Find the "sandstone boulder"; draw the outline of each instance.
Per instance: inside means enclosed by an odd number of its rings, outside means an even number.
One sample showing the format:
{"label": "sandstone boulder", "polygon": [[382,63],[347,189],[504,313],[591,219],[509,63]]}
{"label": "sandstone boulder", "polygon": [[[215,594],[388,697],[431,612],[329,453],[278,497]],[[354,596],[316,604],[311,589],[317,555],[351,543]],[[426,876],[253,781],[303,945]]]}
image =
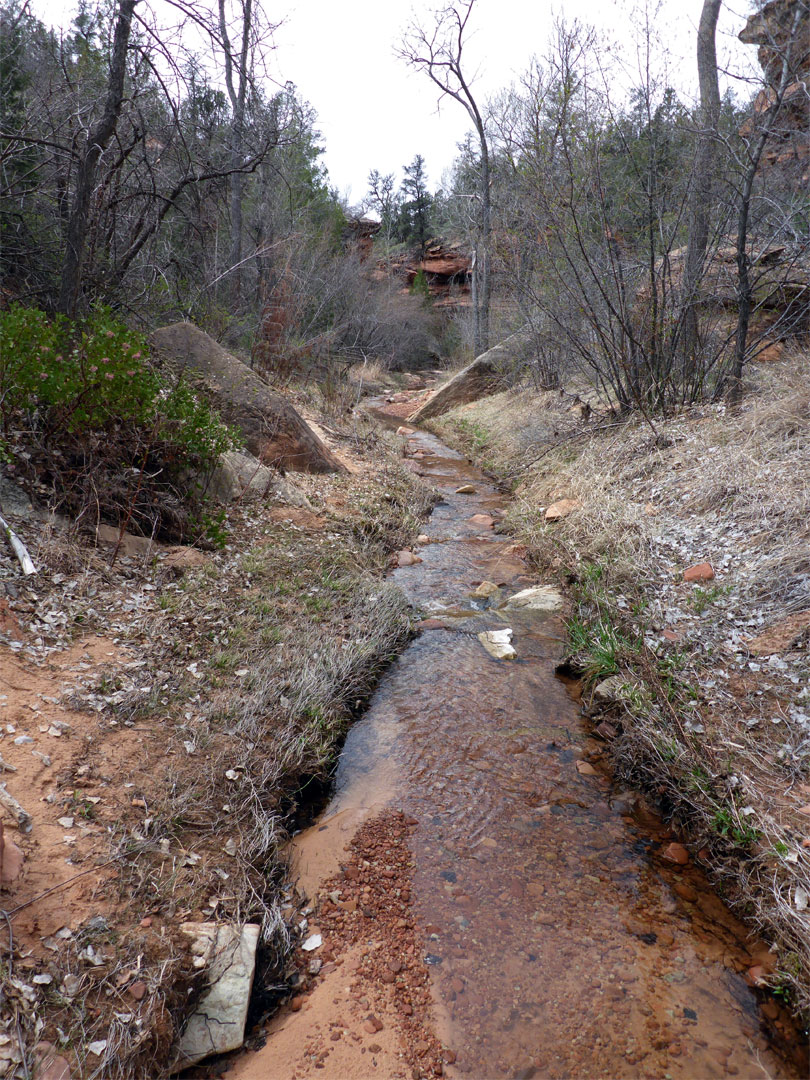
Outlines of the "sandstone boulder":
{"label": "sandstone boulder", "polygon": [[503,380],[511,365],[525,347],[525,334],[514,334],[501,343],[488,350],[434,391],[420,407],[408,417],[409,423],[417,424],[429,418],[441,415],[455,407],[495,393],[503,387]]}
{"label": "sandstone boulder", "polygon": [[345,470],[342,466],[286,399],[272,390],[269,385],[245,364],[229,353],[208,335],[191,323],[181,322],[156,330],[151,337],[152,346],[177,375],[183,375],[203,389],[212,400],[226,421],[241,430],[248,450],[263,463],[294,471],[321,473]]}

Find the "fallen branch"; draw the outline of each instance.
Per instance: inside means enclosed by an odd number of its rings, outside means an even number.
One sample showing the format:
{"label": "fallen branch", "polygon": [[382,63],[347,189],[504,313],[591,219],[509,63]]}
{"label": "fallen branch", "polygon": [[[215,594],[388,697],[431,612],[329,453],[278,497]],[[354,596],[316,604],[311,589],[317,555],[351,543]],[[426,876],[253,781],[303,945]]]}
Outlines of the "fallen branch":
{"label": "fallen branch", "polygon": [[0,784],[0,804],[8,810],[14,817],[18,824],[20,831],[24,834],[30,833],[33,827],[33,823],[31,817],[14,797],[6,790],[5,785]]}
{"label": "fallen branch", "polygon": [[13,552],[20,564],[24,575],[29,576],[37,573],[37,570],[26,547],[4,518],[0,514],[0,525]]}

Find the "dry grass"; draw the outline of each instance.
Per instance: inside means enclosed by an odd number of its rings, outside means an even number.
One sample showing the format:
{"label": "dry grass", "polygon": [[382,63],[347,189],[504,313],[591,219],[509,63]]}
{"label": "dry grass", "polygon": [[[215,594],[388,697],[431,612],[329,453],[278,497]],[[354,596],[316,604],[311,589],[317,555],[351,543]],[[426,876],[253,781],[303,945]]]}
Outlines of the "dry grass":
{"label": "dry grass", "polygon": [[[610,747],[618,778],[653,793],[661,807],[708,856],[720,890],[779,951],[779,964],[771,980],[802,1012],[810,1008],[810,940],[805,895],[810,898],[810,825],[799,809],[810,803],[810,668],[805,635],[770,655],[754,655],[750,640],[797,612],[810,611],[810,391],[810,357],[800,354],[783,363],[756,369],[757,385],[736,412],[721,406],[699,406],[665,422],[616,424],[605,420],[571,426],[570,406],[543,394],[534,407],[524,394],[503,394],[441,418],[440,427],[503,476],[512,476],[516,492],[509,523],[540,569],[568,582],[577,610],[570,626],[574,663],[595,682],[617,672],[625,683],[609,710],[620,731]],[[580,500],[581,508],[556,524],[544,521],[543,508],[562,497]],[[717,578],[695,587],[682,581],[685,567],[710,560]]]}

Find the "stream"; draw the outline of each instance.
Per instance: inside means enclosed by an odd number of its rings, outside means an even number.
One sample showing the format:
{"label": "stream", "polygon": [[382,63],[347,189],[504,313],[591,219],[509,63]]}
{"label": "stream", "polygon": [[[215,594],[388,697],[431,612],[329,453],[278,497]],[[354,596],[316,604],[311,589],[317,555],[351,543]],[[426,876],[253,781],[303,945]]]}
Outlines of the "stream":
{"label": "stream", "polygon": [[[431,977],[437,1035],[457,1056],[445,1075],[474,1077],[795,1077],[807,1074],[806,1049],[781,1005],[749,986],[748,967],[768,962],[767,950],[727,911],[696,866],[669,863],[663,854],[674,837],[634,794],[616,791],[597,763],[604,746],[589,736],[575,698],[554,671],[565,650],[563,624],[558,617],[494,606],[533,583],[518,547],[491,527],[506,499],[472,466],[429,434],[417,432],[406,439],[413,464],[443,495],[424,530],[431,540],[416,549],[422,561],[396,570],[392,577],[415,605],[442,625],[430,624],[387,671],[365,715],[350,731],[339,764],[333,798],[317,823],[296,841],[301,878],[309,888],[335,870],[344,844],[365,816],[393,804],[418,821],[411,840],[414,865],[413,899]],[[477,634],[510,627],[517,658],[497,661],[484,650]],[[502,587],[493,602],[469,596],[484,580]]]}

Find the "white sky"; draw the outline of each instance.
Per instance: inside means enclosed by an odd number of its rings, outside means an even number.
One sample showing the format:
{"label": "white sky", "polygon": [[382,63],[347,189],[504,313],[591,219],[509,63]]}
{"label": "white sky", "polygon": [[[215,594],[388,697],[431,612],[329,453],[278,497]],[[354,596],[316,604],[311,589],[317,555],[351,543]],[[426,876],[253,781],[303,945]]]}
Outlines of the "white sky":
{"label": "white sky", "polygon": [[[332,184],[355,204],[365,195],[368,172],[373,167],[402,179],[402,168],[419,152],[425,157],[430,186],[437,187],[469,125],[465,113],[455,101],[446,100],[437,114],[435,89],[424,74],[410,71],[393,51],[412,10],[425,21],[438,0],[416,0],[410,6],[387,0],[263,0],[270,21],[284,21],[275,38],[276,48],[270,67],[279,81],[292,80],[317,112],[325,150],[324,159]],[[632,0],[570,0],[554,5],[538,0],[478,0],[471,21],[467,50],[469,69],[480,72],[474,87],[481,98],[509,85],[525,70],[532,56],[544,54],[555,14],[562,10],[568,22],[577,17],[616,39],[620,59],[631,68],[636,62],[637,31],[633,29]],[[660,0],[648,0],[652,26],[671,53],[669,81],[682,92],[691,93],[694,85],[696,27],[703,0]],[[737,43],[736,34],[743,25],[751,0],[733,0],[737,13],[723,6],[718,43],[720,67],[753,61],[756,50]],[[76,5],[70,0],[33,0],[33,9],[40,18],[53,25],[67,25]]]}

